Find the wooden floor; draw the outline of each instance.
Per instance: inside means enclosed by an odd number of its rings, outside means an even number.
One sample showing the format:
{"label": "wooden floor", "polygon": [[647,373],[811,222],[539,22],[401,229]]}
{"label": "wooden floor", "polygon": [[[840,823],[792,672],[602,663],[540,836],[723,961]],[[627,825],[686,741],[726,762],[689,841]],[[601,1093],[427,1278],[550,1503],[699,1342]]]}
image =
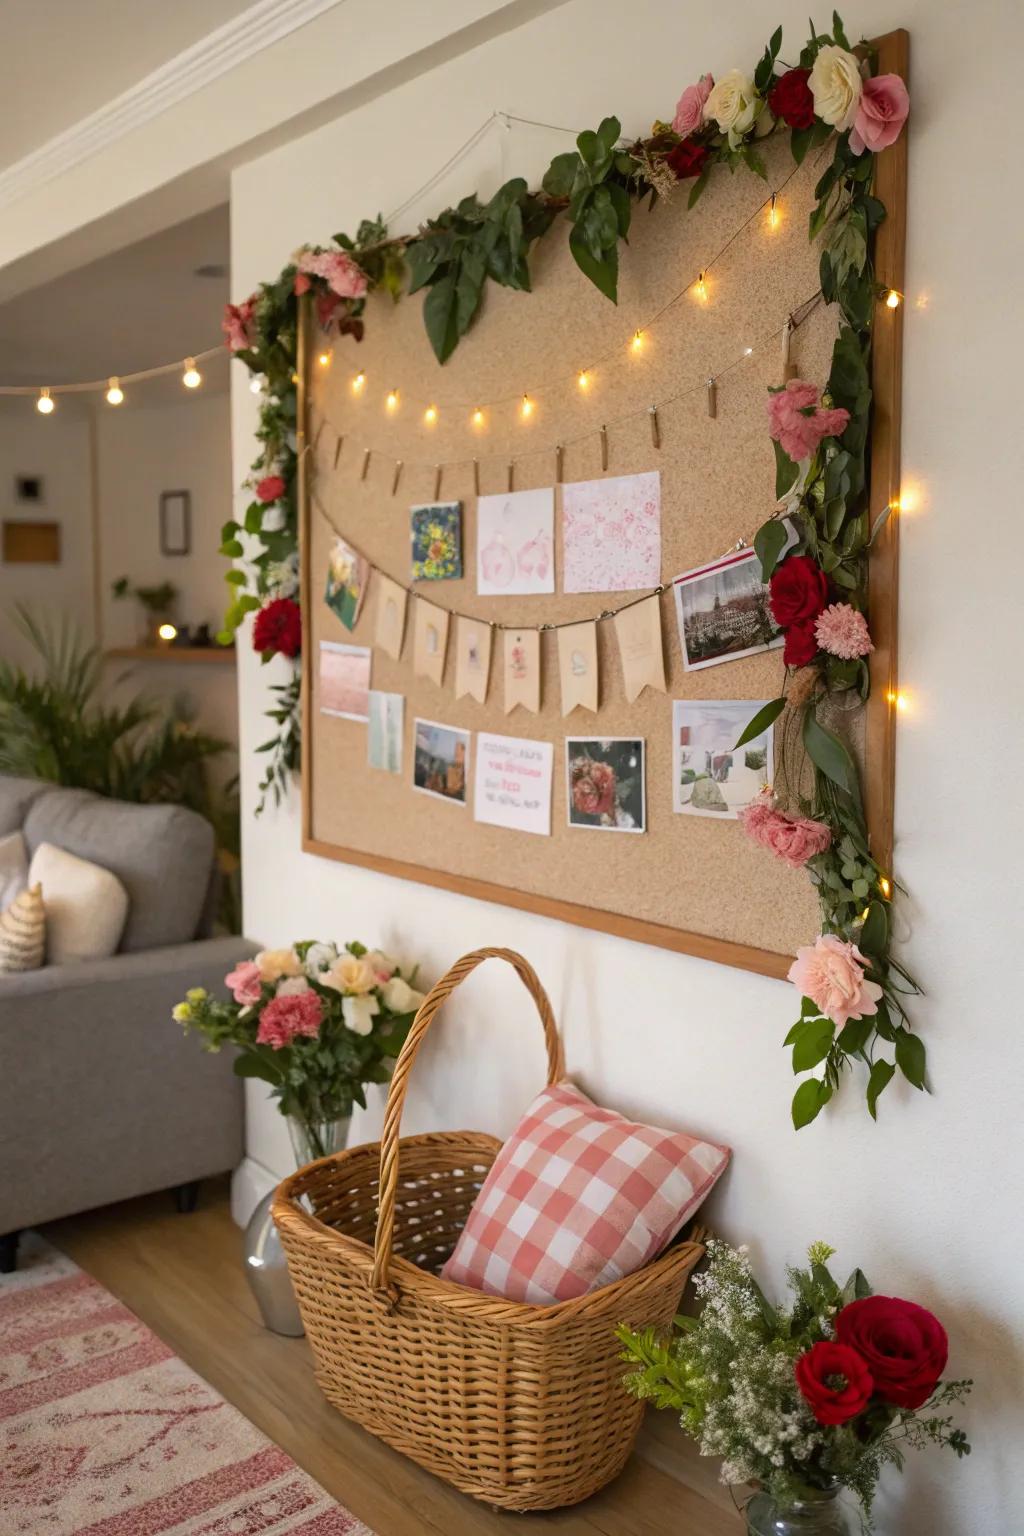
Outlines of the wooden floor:
{"label": "wooden floor", "polygon": [[502,1514],[462,1496],[340,1415],[323,1400],[315,1381],[306,1340],[283,1339],[264,1330],[242,1270],[240,1232],[230,1219],[227,1185],[204,1187],[199,1211],[185,1217],[175,1213],[170,1195],[149,1197],[49,1225],[43,1234],[132,1309],[195,1370],[380,1536],[514,1536],[521,1532],[557,1532],[564,1536],[742,1536],[743,1520],[721,1502],[729,1496],[711,1480],[709,1469],[682,1453],[682,1439],[668,1415],[648,1416],[640,1449],[617,1481],[583,1505],[543,1515]]}

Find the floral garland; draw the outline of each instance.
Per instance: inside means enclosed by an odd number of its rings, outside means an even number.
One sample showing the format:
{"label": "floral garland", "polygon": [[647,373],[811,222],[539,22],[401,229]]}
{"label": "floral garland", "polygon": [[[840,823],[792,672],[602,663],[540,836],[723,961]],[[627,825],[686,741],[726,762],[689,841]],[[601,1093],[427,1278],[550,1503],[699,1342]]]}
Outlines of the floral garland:
{"label": "floral garland", "polygon": [[[748,833],[791,864],[806,868],[822,898],[823,934],[799,953],[789,976],[804,994],[801,1017],[787,1038],[796,1072],[823,1070],[800,1083],[792,1106],[797,1129],[815,1118],[854,1061],[866,1063],[869,1112],[898,1069],[917,1088],[924,1088],[924,1046],[908,1028],[901,998],[918,988],[890,955],[890,879],[871,858],[856,766],[845,743],[824,723],[825,704],[868,693],[867,553],[879,527],[869,528],[865,463],[871,400],[869,361],[872,322],[880,295],[869,250],[886,209],[872,193],[875,154],[895,142],[909,113],[907,89],[899,76],[876,74],[877,62],[866,42],[853,49],[835,12],[831,34],[812,32],[793,67],[780,65],[781,27],[773,35],[751,76],[735,69],[716,81],[707,73],[683,91],[671,123],[655,122],[651,136],[623,146],[618,119],[610,117],[553,160],[537,192],[515,177],[484,204],[473,194],[408,236],[391,236],[381,219],[362,222],[354,237],[339,233],[330,248],[304,247],[277,278],[225,313],[227,345],[260,382],[260,451],[250,483],[255,494],[241,522],[223,528],[221,554],[249,565],[227,572],[235,593],[220,637],[227,642],[249,612],[257,612],[252,641],[264,659],[297,656],[301,643],[297,548],[296,373],[299,299],[309,294],[323,330],[362,339],[367,293],[427,290],[423,308],[426,331],[440,363],[448,358],[479,312],[486,281],[528,291],[530,246],[564,215],[574,261],[604,294],[616,300],[619,243],[628,233],[633,201],[666,197],[686,181],[692,208],[716,169],[743,167],[766,179],[760,144],[786,129],[795,162],[834,140],[832,157],[816,185],[808,236],[823,239],[819,281],[825,301],[839,305],[842,322],[825,388],[794,379],[772,394],[767,415],[776,458],[776,494],[786,511],[769,519],[754,538],[776,619],[784,629],[788,690],[754,719],[737,746],[786,712],[814,769],[813,791],[805,796],[784,782],[744,817]],[[259,750],[269,754],[259,811],[270,795],[278,803],[299,760],[298,674],[275,689],[274,734]],[[892,1045],[895,1063],[875,1054],[879,1041]],[[247,551],[241,535],[260,541],[256,554]]]}

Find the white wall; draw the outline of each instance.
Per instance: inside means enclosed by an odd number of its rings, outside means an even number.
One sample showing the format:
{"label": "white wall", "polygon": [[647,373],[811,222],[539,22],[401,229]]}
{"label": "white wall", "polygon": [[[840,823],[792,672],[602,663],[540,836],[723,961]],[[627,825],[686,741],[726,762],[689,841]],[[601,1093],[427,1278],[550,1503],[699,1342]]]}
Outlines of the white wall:
{"label": "white wall", "polygon": [[[1024,16],[999,0],[944,5],[866,0],[847,24],[870,34],[901,22],[911,30],[913,57],[905,413],[905,468],[923,487],[923,505],[903,526],[901,652],[911,707],[900,723],[896,872],[914,894],[904,909],[905,959],[928,989],[915,1014],[929,1045],[934,1096],[891,1087],[873,1126],[853,1084],[833,1111],[798,1137],[787,1125],[792,1083],[780,1043],[794,1013],[789,986],[302,855],[297,802],[245,824],[246,931],[270,943],[301,936],[360,937],[420,960],[428,978],[472,946],[497,942],[521,949],[537,966],[563,1023],[570,1069],[599,1100],[662,1123],[697,1129],[734,1145],[735,1164],[709,1210],[722,1232],[750,1242],[772,1281],[816,1237],[836,1244],[839,1266],[861,1264],[879,1288],[929,1303],[950,1326],[953,1370],[978,1381],[968,1418],[977,1449],[963,1465],[935,1453],[915,1459],[880,1507],[880,1528],[913,1536],[996,1536],[1020,1526],[1024,1479],[1016,1449],[1024,1429],[1017,1379],[1023,1354],[1020,1081],[1024,1066],[1015,970],[1019,938],[1021,708],[1017,560],[999,556],[1017,540],[1022,465],[1015,313],[1023,220],[985,104],[1024,40]],[[320,240],[366,213],[401,202],[496,107],[557,124],[590,125],[614,109],[628,131],[643,131],[699,72],[750,64],[780,18],[791,50],[804,35],[807,14],[796,0],[703,9],[662,0],[577,0],[352,112],[345,118],[238,170],[232,179],[233,281],[237,295],[277,272],[299,240]],[[538,1030],[515,982],[493,968],[454,1003],[416,1070],[405,1129],[468,1126],[505,1133],[541,1078]],[[494,139],[405,222],[503,172],[534,175],[564,140],[520,129],[502,151]],[[244,794],[252,812],[269,676],[248,656],[241,675]],[[280,1174],[289,1163],[281,1124],[253,1098],[249,1153]],[[239,369],[233,399],[236,482],[248,469],[255,406]],[[377,1119],[370,1115],[356,1131],[374,1135]]]}

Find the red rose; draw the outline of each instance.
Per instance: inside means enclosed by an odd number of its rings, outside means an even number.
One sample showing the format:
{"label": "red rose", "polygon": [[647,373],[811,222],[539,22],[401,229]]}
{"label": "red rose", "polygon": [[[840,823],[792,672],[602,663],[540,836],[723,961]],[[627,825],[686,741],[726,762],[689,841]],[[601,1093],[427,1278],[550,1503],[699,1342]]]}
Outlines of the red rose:
{"label": "red rose", "polygon": [[819,649],[813,621],[795,623],[786,630],[783,656],[784,664],[789,667],[799,668],[807,665],[813,660]]}
{"label": "red rose", "polygon": [[597,816],[608,814],[614,809],[616,778],[614,769],[608,764],[586,760],[574,766],[572,794],[574,808],[580,813]]}
{"label": "red rose", "polygon": [[815,117],[813,97],[808,84],[810,69],[794,68],[787,71],[777,80],[767,97],[769,107],[774,116],[783,120],[791,129],[806,129],[813,125]]}
{"label": "red rose", "polygon": [[871,1296],[846,1305],[836,1318],[836,1339],[858,1352],[871,1372],[877,1393],[888,1402],[905,1409],[915,1410],[924,1404],[935,1389],[947,1363],[948,1343],[946,1332],[933,1314],[916,1304],[898,1298]]}
{"label": "red rose", "polygon": [[825,607],[827,594],[827,581],[824,573],[812,557],[805,555],[794,555],[787,558],[776,570],[770,580],[770,607],[777,623],[785,629],[794,624],[815,620]]}
{"label": "red rose", "polygon": [[666,157],[666,162],[673,171],[678,181],[699,175],[709,154],[708,148],[690,139],[683,139]]}
{"label": "red rose", "polygon": [[856,1350],[840,1343],[819,1342],[797,1359],[794,1370],[798,1388],[810,1407],[818,1423],[825,1425],[840,1425],[859,1414],[868,1404],[874,1386],[870,1370]]}
{"label": "red rose", "polygon": [[257,484],[255,493],[258,500],[264,503],[269,503],[277,501],[284,495],[286,488],[285,480],[279,475],[272,475],[264,478]]}
{"label": "red rose", "polygon": [[261,653],[279,653],[289,657],[297,656],[301,647],[301,613],[298,605],[292,599],[280,598],[270,602],[257,613],[253,629],[253,649]]}

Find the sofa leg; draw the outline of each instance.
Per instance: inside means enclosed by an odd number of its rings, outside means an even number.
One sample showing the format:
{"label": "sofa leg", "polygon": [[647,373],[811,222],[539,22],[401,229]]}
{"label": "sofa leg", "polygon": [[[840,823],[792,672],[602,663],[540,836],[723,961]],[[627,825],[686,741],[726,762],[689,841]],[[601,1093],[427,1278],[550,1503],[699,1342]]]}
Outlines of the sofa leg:
{"label": "sofa leg", "polygon": [[15,1272],[17,1265],[17,1254],[20,1235],[20,1231],[16,1231],[0,1236],[0,1274],[7,1274]]}
{"label": "sofa leg", "polygon": [[183,1183],[175,1188],[174,1193],[176,1210],[181,1214],[193,1213],[197,1209],[201,1181],[196,1180]]}

